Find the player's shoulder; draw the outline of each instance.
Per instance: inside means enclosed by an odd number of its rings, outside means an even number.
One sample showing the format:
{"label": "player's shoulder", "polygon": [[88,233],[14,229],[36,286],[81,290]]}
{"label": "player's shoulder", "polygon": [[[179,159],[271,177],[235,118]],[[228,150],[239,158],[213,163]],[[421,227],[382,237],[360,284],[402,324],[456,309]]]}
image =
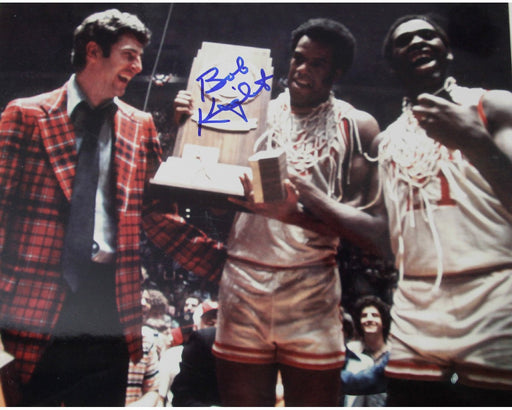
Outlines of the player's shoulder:
{"label": "player's shoulder", "polygon": [[492,89],[494,90],[489,90],[483,94],[482,101],[484,105],[484,108],[489,109],[508,112],[509,114],[512,113],[512,92],[507,90],[497,89]]}
{"label": "player's shoulder", "polygon": [[512,126],[512,94],[509,90],[496,89],[489,90],[482,95],[482,105],[484,113],[488,123],[491,128],[506,126]]}
{"label": "player's shoulder", "polygon": [[354,108],[353,115],[353,117],[357,122],[360,126],[373,127],[379,130],[379,126],[377,121],[375,117],[370,113],[366,111],[364,111],[360,109]]}
{"label": "player's shoulder", "polygon": [[368,112],[364,111],[360,109],[355,108],[352,112],[352,117],[354,120],[357,127],[361,142],[365,151],[372,151],[371,147],[373,146],[376,138],[380,132],[380,128],[378,123],[374,116]]}

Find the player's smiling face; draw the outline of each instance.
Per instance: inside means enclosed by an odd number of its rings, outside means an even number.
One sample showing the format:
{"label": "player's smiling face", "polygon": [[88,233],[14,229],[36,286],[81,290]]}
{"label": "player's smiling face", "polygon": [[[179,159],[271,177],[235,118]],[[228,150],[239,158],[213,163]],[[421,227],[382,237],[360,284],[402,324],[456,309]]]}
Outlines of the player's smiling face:
{"label": "player's smiling face", "polygon": [[392,37],[392,67],[402,76],[406,76],[411,80],[415,80],[420,81],[424,79],[442,78],[445,74],[448,63],[451,60],[452,56],[450,51],[437,31],[429,22],[419,19],[413,19],[400,24],[395,30]]}
{"label": "player's smiling face", "polygon": [[311,39],[305,35],[299,39],[290,62],[290,67],[288,77],[288,85],[290,93],[292,108],[305,110],[311,109],[328,99],[334,81],[339,74],[338,70],[334,70],[333,65],[333,55],[331,47]]}

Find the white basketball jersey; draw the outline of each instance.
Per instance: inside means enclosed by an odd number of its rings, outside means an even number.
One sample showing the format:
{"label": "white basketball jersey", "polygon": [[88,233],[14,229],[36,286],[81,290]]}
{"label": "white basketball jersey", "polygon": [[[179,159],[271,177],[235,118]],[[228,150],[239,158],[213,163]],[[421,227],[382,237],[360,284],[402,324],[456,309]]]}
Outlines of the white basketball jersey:
{"label": "white basketball jersey", "polygon": [[[451,150],[429,138],[405,109],[403,114],[384,131],[385,135],[379,154],[379,169],[389,220],[389,226],[393,250],[396,256],[396,264],[402,275],[413,276],[437,276],[440,282],[442,275],[453,275],[480,271],[503,265],[512,265],[512,215],[502,205],[487,182],[473,165],[457,150]],[[460,104],[476,104],[485,91],[480,89],[471,89],[455,86],[451,97]]]}

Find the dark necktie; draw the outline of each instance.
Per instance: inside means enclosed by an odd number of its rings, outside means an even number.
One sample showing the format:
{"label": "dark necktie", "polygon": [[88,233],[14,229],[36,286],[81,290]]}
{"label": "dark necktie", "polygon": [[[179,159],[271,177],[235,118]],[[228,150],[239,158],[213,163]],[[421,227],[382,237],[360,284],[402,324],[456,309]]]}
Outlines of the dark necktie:
{"label": "dark necktie", "polygon": [[72,119],[74,124],[76,135],[82,137],[82,142],[78,154],[78,159],[72,194],[69,218],[65,236],[62,260],[62,266],[64,278],[73,292],[77,291],[81,281],[80,274],[91,261],[91,257],[93,241],[96,191],[98,186],[99,160],[98,135],[108,112],[112,112],[112,105],[102,109],[92,109],[83,101],[77,107],[73,113]]}

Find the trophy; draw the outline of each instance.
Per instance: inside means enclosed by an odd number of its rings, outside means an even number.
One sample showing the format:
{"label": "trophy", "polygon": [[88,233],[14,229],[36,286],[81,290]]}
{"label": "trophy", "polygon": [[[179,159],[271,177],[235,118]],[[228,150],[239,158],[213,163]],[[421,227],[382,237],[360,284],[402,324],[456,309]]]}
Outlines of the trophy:
{"label": "trophy", "polygon": [[207,42],[203,42],[193,62],[187,87],[194,101],[194,114],[179,128],[173,154],[162,163],[151,182],[153,190],[171,200],[180,204],[211,207],[237,207],[227,200],[228,197],[243,198],[244,194],[240,178],[245,173],[252,177],[252,170],[248,159],[252,156],[255,140],[265,131],[267,109],[271,96],[273,70],[270,50],[252,47]]}

